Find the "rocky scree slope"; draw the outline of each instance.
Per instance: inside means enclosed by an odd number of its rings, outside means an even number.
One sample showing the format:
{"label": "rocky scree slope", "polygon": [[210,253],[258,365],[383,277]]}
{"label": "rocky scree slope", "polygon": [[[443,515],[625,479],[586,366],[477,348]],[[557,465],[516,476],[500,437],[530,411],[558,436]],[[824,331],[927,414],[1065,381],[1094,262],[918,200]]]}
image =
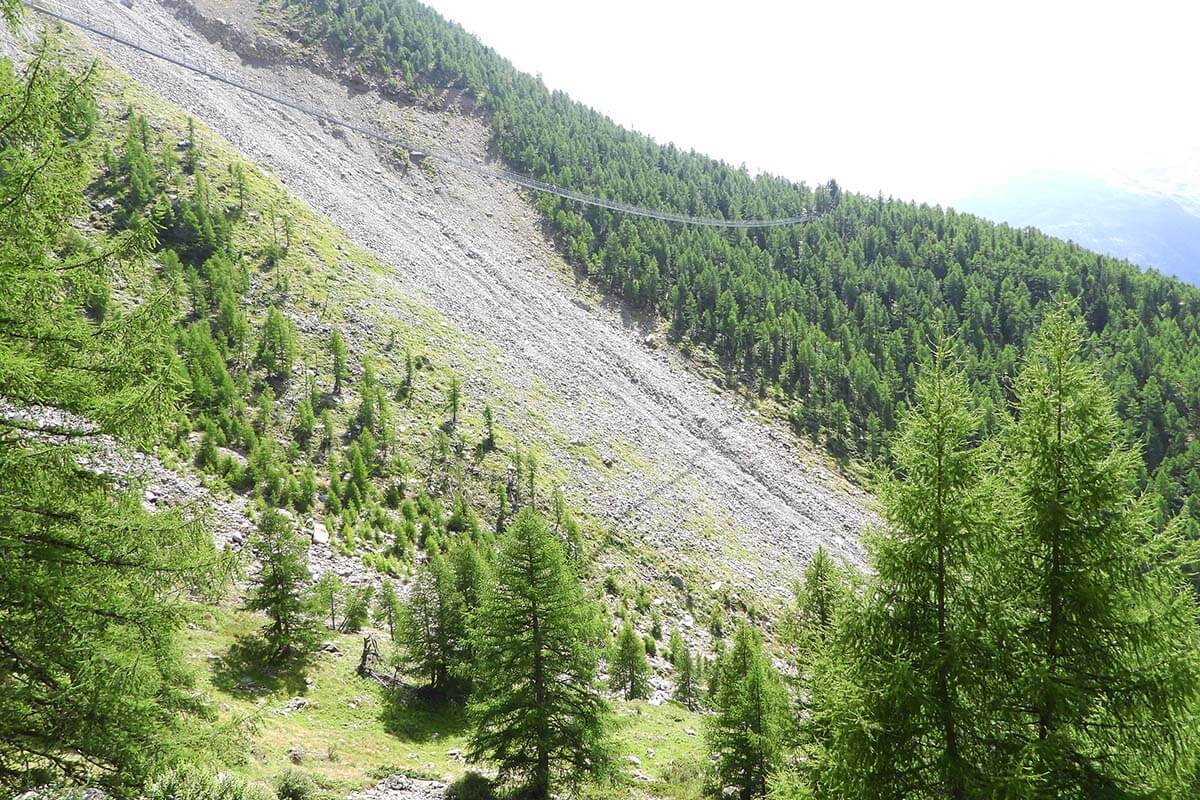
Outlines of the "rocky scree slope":
{"label": "rocky scree slope", "polygon": [[[679,355],[575,283],[571,270],[542,230],[540,218],[528,200],[507,184],[446,165],[401,171],[393,153],[363,138],[94,36],[91,43],[131,77],[211,127],[386,266],[380,273],[351,275],[329,287],[328,303],[341,307],[349,338],[377,339],[376,320],[410,315],[413,300],[452,321],[462,333],[456,358],[473,395],[509,398],[496,409],[504,425],[532,442],[549,443],[549,458],[569,474],[574,503],[612,524],[656,560],[663,579],[672,568],[702,579],[721,577],[761,595],[783,596],[802,563],[821,545],[853,563],[861,563],[860,531],[875,520],[869,496],[851,486],[817,456],[802,451],[786,426],[765,420],[691,370]],[[475,117],[399,105],[361,87],[349,87],[302,67],[262,59],[279,48],[264,46],[245,59],[218,41],[255,42],[246,0],[238,0],[234,23],[214,21],[222,2],[199,7],[176,0],[63,0],[61,9],[153,48],[272,92],[327,109],[333,115],[398,134],[418,147],[434,147],[486,160],[489,131]],[[205,37],[197,28],[210,34],[237,25],[241,35]]]}

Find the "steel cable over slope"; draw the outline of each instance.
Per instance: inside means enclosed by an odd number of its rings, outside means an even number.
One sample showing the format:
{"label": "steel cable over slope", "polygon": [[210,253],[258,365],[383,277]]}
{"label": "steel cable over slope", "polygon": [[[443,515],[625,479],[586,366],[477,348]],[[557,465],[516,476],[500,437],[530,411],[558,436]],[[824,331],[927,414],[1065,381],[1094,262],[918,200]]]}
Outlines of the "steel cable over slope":
{"label": "steel cable over slope", "polygon": [[273,103],[390,145],[414,152],[422,152],[440,161],[458,166],[481,175],[501,180],[536,191],[551,194],[579,203],[627,214],[681,224],[723,228],[746,229],[786,226],[806,222],[814,217],[813,211],[785,218],[738,220],[691,216],[637,206],[582,193],[508,170],[494,167],[448,152],[415,147],[387,133],[333,116],[321,110],[259,89],[223,75],[144,46],[114,32],[100,29],[88,23],[34,3],[22,1],[25,7],[90,33]]}

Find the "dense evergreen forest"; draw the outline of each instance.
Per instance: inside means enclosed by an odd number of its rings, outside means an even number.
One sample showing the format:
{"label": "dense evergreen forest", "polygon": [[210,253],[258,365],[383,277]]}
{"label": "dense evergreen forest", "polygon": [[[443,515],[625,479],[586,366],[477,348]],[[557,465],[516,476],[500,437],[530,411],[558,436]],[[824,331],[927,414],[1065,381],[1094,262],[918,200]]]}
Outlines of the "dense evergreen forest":
{"label": "dense evergreen forest", "polygon": [[1161,497],[1160,522],[1184,509],[1194,531],[1200,518],[1195,467],[1200,455],[1200,289],[1028,230],[1017,230],[949,210],[844,192],[833,182],[813,188],[771,176],[750,177],[745,172],[623,129],[600,114],[515,69],[493,50],[416,0],[286,0],[301,13],[309,39],[326,43],[352,67],[425,92],[446,87],[470,90],[490,116],[498,152],[515,169],[543,180],[615,200],[695,215],[746,219],[818,212],[807,224],[749,232],[724,232],[634,218],[544,195],[537,200],[567,253],[594,279],[635,306],[665,317],[683,345],[703,345],[719,359],[731,381],[786,402],[795,428],[822,441],[836,457],[885,458],[899,408],[912,391],[916,366],[943,331],[961,337],[971,390],[985,408],[985,431],[994,430],[1011,398],[1013,373],[1047,307],[1063,294],[1076,298],[1087,326],[1086,348],[1116,393],[1119,414],[1144,454],[1145,479]]}

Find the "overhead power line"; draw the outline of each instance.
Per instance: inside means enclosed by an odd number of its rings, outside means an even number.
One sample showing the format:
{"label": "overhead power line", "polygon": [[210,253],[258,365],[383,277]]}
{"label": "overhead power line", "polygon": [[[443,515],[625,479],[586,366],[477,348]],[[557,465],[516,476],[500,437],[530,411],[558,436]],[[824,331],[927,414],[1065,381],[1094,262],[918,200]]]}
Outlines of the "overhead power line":
{"label": "overhead power line", "polygon": [[219,73],[142,45],[111,31],[100,29],[88,23],[31,2],[22,2],[25,7],[90,33],[276,104],[339,127],[354,131],[368,138],[413,152],[422,152],[440,161],[458,166],[481,175],[501,180],[536,191],[551,194],[579,203],[627,214],[681,224],[723,228],[746,229],[774,227],[797,224],[813,219],[814,213],[808,212],[786,218],[739,220],[692,216],[642,207],[579,192],[505,169],[490,166],[466,157],[443,151],[417,147],[385,132],[331,115],[322,110],[254,87]]}

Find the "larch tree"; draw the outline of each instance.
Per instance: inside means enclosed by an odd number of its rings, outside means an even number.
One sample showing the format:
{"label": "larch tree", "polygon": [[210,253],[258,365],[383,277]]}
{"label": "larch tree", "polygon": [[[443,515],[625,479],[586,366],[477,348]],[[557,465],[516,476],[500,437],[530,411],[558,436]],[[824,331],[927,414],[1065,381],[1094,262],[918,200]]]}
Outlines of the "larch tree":
{"label": "larch tree", "polygon": [[[785,616],[781,628],[781,638],[790,650],[795,672],[788,679],[794,690],[796,717],[793,740],[795,773],[793,786],[804,788],[814,796],[826,795],[823,772],[828,763],[828,750],[835,724],[843,666],[837,647],[837,636],[841,623],[840,615],[853,599],[851,575],[847,567],[836,562],[823,547],[819,547],[796,586],[794,605]],[[796,792],[785,792],[780,796],[790,796]]]}
{"label": "larch tree", "polygon": [[1003,437],[1005,470],[1016,484],[1019,515],[1010,555],[1008,588],[1015,596],[1016,657],[1013,677],[1013,708],[1027,719],[1011,736],[1011,747],[1025,749],[1030,758],[1027,781],[1036,797],[1189,797],[1200,743],[1197,739],[1200,702],[1200,638],[1197,631],[1197,602],[1174,556],[1187,550],[1170,529],[1158,534],[1150,527],[1151,507],[1136,487],[1140,455],[1128,446],[1112,400],[1094,369],[1083,360],[1083,332],[1068,308],[1059,308],[1046,322],[1015,385],[1017,417]]}
{"label": "larch tree", "polygon": [[[335,631],[340,629],[339,618],[344,619],[345,611],[343,607],[347,589],[344,581],[333,570],[325,573],[317,580],[312,589],[311,595],[315,608],[322,617],[327,617],[327,628]],[[338,618],[340,610],[343,616]]]}
{"label": "larch tree", "polygon": [[467,669],[466,655],[468,647],[465,604],[456,586],[454,574],[447,565],[434,540],[427,543],[429,550],[428,560],[420,569],[400,618],[398,629],[401,646],[399,654],[400,662],[407,668],[426,677],[431,689],[444,695],[452,691],[454,681],[465,676]]}
{"label": "larch tree", "polygon": [[563,545],[536,511],[526,507],[514,519],[501,539],[494,581],[475,620],[473,641],[476,654],[473,694],[469,707],[471,759],[494,762],[501,782],[520,786],[531,797],[540,800],[607,770],[612,762],[609,741],[610,711],[597,686],[598,653],[603,634],[598,607],[585,596],[582,585],[566,559]]}
{"label": "larch tree", "polygon": [[694,711],[699,707],[700,692],[698,681],[696,662],[691,652],[685,646],[674,659],[676,674],[676,687],[673,698],[687,709]]}
{"label": "larch tree", "polygon": [[457,427],[458,417],[462,402],[462,388],[461,379],[456,375],[452,375],[446,391],[446,407],[451,415],[449,422],[450,428],[453,429]]}
{"label": "larch tree", "polygon": [[781,679],[764,650],[761,634],[750,626],[741,626],[735,634],[733,647],[720,660],[721,677],[714,702],[715,714],[706,721],[706,740],[723,793],[728,788],[741,800],[766,796],[770,777],[783,764],[786,729],[787,695]]}
{"label": "larch tree", "polygon": [[261,332],[257,357],[257,361],[265,370],[269,379],[278,382],[285,382],[291,374],[297,351],[296,338],[293,323],[273,305],[268,308],[268,313]]}
{"label": "larch tree", "polygon": [[311,603],[306,595],[311,578],[307,562],[307,540],[295,532],[287,518],[273,509],[267,509],[261,515],[255,532],[248,541],[256,564],[245,599],[245,605],[250,610],[263,612],[270,622],[263,628],[271,659],[279,661],[306,655],[315,643],[318,632],[318,624],[311,611]]}
{"label": "larch tree", "polygon": [[376,598],[375,607],[373,617],[374,624],[387,631],[390,640],[395,642],[397,637],[397,630],[403,607],[397,594],[394,582],[389,578],[384,577],[381,582],[380,590]]}
{"label": "larch tree", "polygon": [[985,601],[992,593],[997,564],[986,559],[995,552],[996,521],[991,500],[1001,494],[999,486],[990,480],[978,442],[980,420],[965,380],[945,345],[939,345],[917,379],[913,404],[902,418],[894,446],[895,472],[879,483],[885,528],[868,540],[870,563],[877,573],[843,640],[846,652],[839,653],[849,680],[857,689],[863,723],[852,723],[834,745],[845,797],[872,795],[885,798],[944,797],[954,800],[982,796],[995,768],[990,758],[995,719],[984,704],[992,674],[996,644],[988,638],[992,626]]}
{"label": "larch tree", "polygon": [[330,334],[329,347],[332,360],[333,388],[333,394],[340,395],[344,384],[349,375],[347,363],[347,348],[339,330],[335,328]]}
{"label": "larch tree", "polygon": [[490,568],[481,556],[475,542],[465,539],[455,545],[452,551],[454,577],[456,586],[465,603],[466,613],[471,614],[476,612],[491,580]]}
{"label": "larch tree", "polygon": [[617,638],[610,661],[609,670],[610,689],[623,695],[626,700],[643,699],[649,697],[649,669],[644,642],[636,632],[631,622],[626,621]]}

